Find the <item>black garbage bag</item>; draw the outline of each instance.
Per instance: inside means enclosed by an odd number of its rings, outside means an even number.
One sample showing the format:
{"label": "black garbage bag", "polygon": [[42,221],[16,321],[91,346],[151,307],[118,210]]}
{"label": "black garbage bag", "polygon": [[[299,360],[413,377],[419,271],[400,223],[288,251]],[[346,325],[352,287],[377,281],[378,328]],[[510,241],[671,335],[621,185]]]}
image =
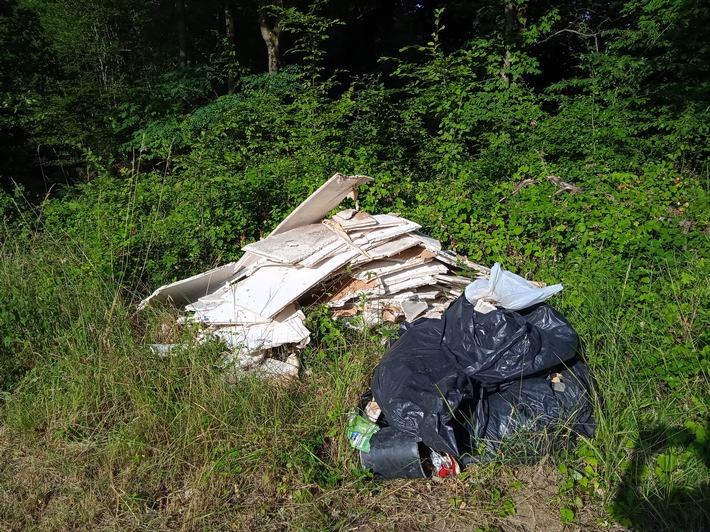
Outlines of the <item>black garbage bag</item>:
{"label": "black garbage bag", "polygon": [[[434,450],[460,456],[465,453],[476,455],[481,443],[485,444],[484,457],[489,458],[503,449],[500,444],[505,440],[512,450],[514,438],[520,436],[521,446],[516,451],[518,461],[531,461],[550,450],[565,430],[593,436],[594,426],[586,366],[576,356],[578,336],[566,319],[544,303],[521,311],[497,310],[486,314],[478,313],[463,295],[453,303],[440,319],[421,319],[400,328],[400,338],[392,344],[376,369],[372,382],[372,394],[382,410],[385,425],[413,436]],[[560,383],[552,383],[552,373],[560,373]]]}
{"label": "black garbage bag", "polygon": [[404,332],[391,346],[376,369],[372,381],[372,394],[382,410],[386,423],[395,429],[415,436],[426,445],[438,451],[459,455],[466,451],[460,445],[461,440],[470,441],[471,427],[462,427],[454,417],[463,402],[471,401],[476,394],[472,382],[441,349],[442,321],[438,319],[423,319],[403,328]]}
{"label": "black garbage bag", "polygon": [[502,459],[511,459],[517,462],[530,463],[536,461],[544,454],[549,454],[552,449],[562,449],[571,445],[576,434],[592,438],[595,429],[589,379],[587,366],[579,359],[574,359],[571,363],[555,368],[545,377],[533,377],[509,383],[492,392],[482,388],[475,415],[475,433],[482,455],[478,459],[489,459],[496,456]]}
{"label": "black garbage bag", "polygon": [[462,295],[442,314],[443,334],[441,347],[465,374],[479,382],[489,385],[495,385],[540,374],[566,361],[571,361],[576,355],[578,339],[577,333],[562,315],[544,303],[520,311],[496,310],[486,314],[475,311],[473,305]]}

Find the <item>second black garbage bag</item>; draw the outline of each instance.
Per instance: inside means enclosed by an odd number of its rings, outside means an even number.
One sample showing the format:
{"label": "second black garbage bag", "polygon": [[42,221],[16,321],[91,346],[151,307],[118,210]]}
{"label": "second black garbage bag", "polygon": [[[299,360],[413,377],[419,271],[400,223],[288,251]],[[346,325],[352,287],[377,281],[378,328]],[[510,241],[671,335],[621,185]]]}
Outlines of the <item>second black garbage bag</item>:
{"label": "second black garbage bag", "polygon": [[499,457],[525,463],[534,462],[554,448],[566,448],[572,443],[575,435],[592,437],[595,429],[588,371],[587,367],[578,357],[568,363],[562,364],[545,375],[507,383],[494,390],[481,389],[475,416],[475,434],[481,456],[474,457],[478,461]]}
{"label": "second black garbage bag", "polygon": [[461,454],[457,440],[465,430],[453,419],[462,402],[473,400],[476,394],[472,382],[441,349],[442,321],[438,319],[424,319],[411,324],[386,353],[375,371],[372,382],[372,394],[380,407],[387,423],[398,430],[418,437],[426,445],[439,451],[457,455]]}
{"label": "second black garbage bag", "polygon": [[496,385],[540,374],[574,358],[577,351],[578,335],[566,319],[558,312],[544,304],[517,311],[499,309],[485,314],[474,310],[474,306],[462,295],[441,316],[443,332],[440,346],[466,375],[486,385]]}
{"label": "second black garbage bag", "polygon": [[[372,393],[381,408],[386,424],[412,435],[433,449],[458,456],[476,449],[482,440],[487,440],[490,453],[498,448],[489,442],[508,437],[521,427],[542,430],[548,420],[565,421],[576,412],[581,412],[579,420],[573,419],[586,435],[592,435],[594,428],[585,366],[576,357],[578,335],[563,316],[544,303],[518,311],[500,309],[484,314],[476,310],[463,295],[453,303],[440,319],[419,320],[402,328],[402,335],[389,349],[376,369],[372,381]],[[557,385],[553,390],[550,383],[554,371],[564,373],[569,392],[564,394]],[[539,448],[531,454],[538,454],[545,449]]]}

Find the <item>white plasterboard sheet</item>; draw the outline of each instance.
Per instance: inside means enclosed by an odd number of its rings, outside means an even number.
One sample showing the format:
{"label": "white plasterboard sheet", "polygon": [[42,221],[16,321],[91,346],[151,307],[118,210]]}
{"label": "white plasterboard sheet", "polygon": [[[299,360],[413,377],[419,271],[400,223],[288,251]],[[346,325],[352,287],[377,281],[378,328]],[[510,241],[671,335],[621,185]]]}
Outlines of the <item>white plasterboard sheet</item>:
{"label": "white plasterboard sheet", "polygon": [[412,236],[417,238],[425,247],[431,251],[437,252],[441,251],[441,243],[436,239],[418,231],[413,231]]}
{"label": "white plasterboard sheet", "polygon": [[376,219],[371,215],[363,211],[356,211],[353,209],[342,211],[331,218],[338,223],[344,230],[349,231],[376,226],[378,223]]}
{"label": "white plasterboard sheet", "polygon": [[442,290],[438,286],[434,285],[435,286],[421,287],[416,289],[414,293],[417,298],[420,299],[427,300],[434,299],[440,294]]}
{"label": "white plasterboard sheet", "polygon": [[391,257],[420,244],[420,240],[409,235],[406,234],[372,248],[367,251],[369,255],[372,259],[377,259]]}
{"label": "white plasterboard sheet", "polygon": [[231,280],[237,280],[245,277],[251,274],[255,268],[257,268],[268,259],[251,253],[245,252],[237,262],[235,268],[235,275]]}
{"label": "white plasterboard sheet", "polygon": [[257,254],[277,262],[287,264],[294,264],[314,254],[327,245],[337,240],[338,236],[325,225],[318,223],[300,227],[274,235],[248,245],[242,248],[245,251]]}
{"label": "white plasterboard sheet", "polygon": [[303,321],[305,317],[301,311],[293,312],[285,321],[270,321],[265,323],[239,324],[219,328],[213,333],[224,341],[230,348],[238,350],[244,349],[250,352],[271,348],[286,344],[299,343],[309,338],[310,332],[305,326]]}
{"label": "white plasterboard sheet", "polygon": [[328,301],[328,306],[333,307],[340,307],[344,305],[348,302],[365,294],[369,298],[383,293],[383,288],[378,279],[362,280],[351,278],[344,284],[340,285],[338,289],[333,294]]}
{"label": "white plasterboard sheet", "polygon": [[424,285],[406,291],[402,291],[392,294],[388,294],[380,299],[382,302],[389,303],[400,303],[405,300],[416,301],[435,301],[441,294],[441,289],[434,286],[428,286]]}
{"label": "white plasterboard sheet", "polygon": [[272,231],[271,236],[299,227],[319,222],[333,209],[338,206],[347,195],[362,184],[372,180],[373,178],[361,175],[347,176],[338,173],[333,176],[303,202]]}
{"label": "white plasterboard sheet", "polygon": [[305,267],[313,267],[323,260],[334,256],[346,250],[350,247],[339,239],[325,246],[320,250],[309,257],[302,260],[299,264]]}
{"label": "white plasterboard sheet", "polygon": [[374,278],[393,274],[404,270],[408,270],[419,265],[424,264],[424,260],[414,258],[404,262],[389,260],[377,260],[370,263],[360,269],[355,276],[356,279],[367,280]]}
{"label": "white plasterboard sheet", "polygon": [[382,281],[385,285],[391,285],[409,279],[415,279],[420,276],[428,276],[432,277],[438,274],[445,273],[447,270],[446,266],[433,262],[425,264],[415,265],[404,270],[390,275],[384,275],[380,277]]}
{"label": "white plasterboard sheet", "polygon": [[147,298],[140,303],[138,308],[141,309],[153,303],[164,303],[169,302],[179,307],[195,301],[204,296],[217,289],[234,275],[236,263],[232,262],[231,263],[161,287],[156,290]]}
{"label": "white plasterboard sheet", "polygon": [[[207,309],[196,309],[193,317],[193,321],[205,323],[215,326],[219,326],[235,324],[249,325],[259,323],[268,323],[272,320],[243,307],[237,303],[233,297],[223,299],[221,304],[213,308]],[[297,312],[293,303],[285,307],[272,321],[282,321],[289,316]]]}
{"label": "white plasterboard sheet", "polygon": [[[254,375],[266,378],[298,378],[299,367],[297,358],[293,359],[291,357],[296,355],[290,355],[286,362],[271,358],[267,358],[259,365],[254,367],[251,371]],[[289,362],[290,359],[293,363]]]}
{"label": "white plasterboard sheet", "polygon": [[379,284],[373,288],[354,291],[337,299],[333,299],[327,302],[327,306],[331,308],[340,308],[351,302],[357,305],[360,297],[366,295],[368,300],[375,300],[379,295],[384,294],[384,287],[380,284]]}
{"label": "white plasterboard sheet", "polygon": [[225,297],[228,297],[228,293],[230,290],[229,282],[226,282],[215,291],[200,298],[193,303],[189,304],[184,307],[184,310],[189,311],[204,311],[212,309],[223,303]]}
{"label": "white plasterboard sheet", "polygon": [[450,274],[446,275],[442,274],[435,277],[443,283],[453,286],[458,286],[465,287],[472,282],[469,278],[454,275]]}
{"label": "white plasterboard sheet", "polygon": [[346,221],[352,219],[359,211],[355,209],[346,209],[338,212],[333,216],[333,219],[338,219],[338,221]]}
{"label": "white plasterboard sheet", "polygon": [[391,294],[396,294],[404,290],[410,290],[422,286],[430,285],[435,283],[434,277],[430,276],[421,276],[421,277],[405,279],[394,283],[390,283],[384,282],[386,293]]}
{"label": "white plasterboard sheet", "polygon": [[410,222],[406,219],[392,214],[377,214],[372,216],[376,221],[378,225],[378,228],[390,227],[394,226],[405,225]]}
{"label": "white plasterboard sheet", "polygon": [[398,236],[412,231],[421,227],[416,223],[405,220],[405,224],[377,229],[367,232],[362,235],[368,242],[369,246],[364,245],[360,247],[367,250],[371,249],[377,245],[390,240]]}
{"label": "white plasterboard sheet", "polygon": [[427,303],[422,301],[416,301],[406,300],[401,303],[402,309],[405,315],[406,320],[411,322],[427,310],[429,307]]}
{"label": "white plasterboard sheet", "polygon": [[355,250],[348,250],[334,257],[329,258],[313,268],[295,268],[291,266],[264,265],[249,277],[237,283],[235,293],[235,300],[243,307],[265,317],[271,318],[280,312],[284,307],[293,302],[310,289],[326,278],[358,254]]}

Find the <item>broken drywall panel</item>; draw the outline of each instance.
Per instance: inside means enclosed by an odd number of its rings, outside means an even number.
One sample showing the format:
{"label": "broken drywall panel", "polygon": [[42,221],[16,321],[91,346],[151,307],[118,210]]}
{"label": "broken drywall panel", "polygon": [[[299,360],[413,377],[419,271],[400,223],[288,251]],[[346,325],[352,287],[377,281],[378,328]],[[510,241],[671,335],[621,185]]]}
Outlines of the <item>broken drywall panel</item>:
{"label": "broken drywall panel", "polygon": [[450,274],[440,274],[436,276],[437,280],[445,284],[453,286],[461,287],[465,288],[467,286],[471,283],[471,279],[468,278]]}
{"label": "broken drywall panel", "polygon": [[391,274],[384,274],[380,277],[385,284],[393,284],[410,279],[415,279],[421,276],[432,276],[445,273],[449,270],[444,265],[433,262],[429,263],[419,264],[413,264],[407,268]]}
{"label": "broken drywall panel", "polygon": [[421,244],[425,247],[430,251],[437,253],[441,251],[441,243],[436,239],[418,231],[412,231],[412,237],[417,238]]}
{"label": "broken drywall panel", "polygon": [[[333,176],[302,203],[273,230],[269,236],[274,236],[299,227],[319,222],[349,194],[360,185],[373,179],[369,177],[360,175],[348,176],[338,173]],[[236,264],[237,280],[246,277],[252,273],[254,269],[249,269],[262,257],[246,251]]]}
{"label": "broken drywall panel", "polygon": [[311,256],[338,239],[337,235],[324,224],[318,223],[296,228],[279,234],[273,235],[254,243],[244,246],[243,250],[265,257],[273,261],[286,264],[295,264]]}
{"label": "broken drywall panel", "polygon": [[339,239],[325,246],[320,250],[309,257],[299,262],[299,265],[305,267],[313,267],[325,259],[332,257],[346,250],[350,247]]}
{"label": "broken drywall panel", "polygon": [[246,251],[237,262],[235,268],[235,274],[229,281],[236,281],[251,275],[261,264],[265,263],[269,259],[247,252]]}
{"label": "broken drywall panel", "polygon": [[408,290],[435,283],[434,277],[430,276],[424,276],[416,278],[410,278],[399,281],[395,283],[382,280],[386,295],[387,294],[396,294],[404,290]]}
{"label": "broken drywall panel", "polygon": [[406,300],[423,300],[427,301],[434,300],[441,295],[442,289],[435,286],[421,286],[408,291],[401,291],[394,294],[389,294],[386,296],[386,300],[394,302],[400,302]]}
{"label": "broken drywall panel", "polygon": [[261,364],[254,367],[252,372],[256,375],[263,378],[276,379],[294,380],[298,379],[300,366],[299,358],[296,354],[292,354],[287,357],[286,361],[282,361],[272,358],[268,358]]}
{"label": "broken drywall panel", "polygon": [[247,278],[236,284],[235,299],[243,307],[265,317],[270,318],[279,313],[284,307],[293,302],[323,280],[327,278],[357,255],[357,251],[350,249],[334,257],[329,258],[313,268],[295,268],[291,266],[264,265]]}
{"label": "broken drywall panel", "polygon": [[[430,263],[435,256],[432,252],[418,245],[407,249],[397,254],[380,260],[390,263],[398,263],[404,266],[413,266]],[[371,267],[367,264],[359,269],[364,270]]]}
{"label": "broken drywall panel", "polygon": [[374,261],[360,268],[354,277],[361,280],[366,280],[393,274],[403,271],[408,271],[417,266],[425,264],[426,261],[415,256],[405,261],[398,261],[389,259],[385,260],[380,260]]}
{"label": "broken drywall panel", "polygon": [[305,345],[310,337],[310,332],[305,326],[303,321],[305,317],[301,311],[297,311],[282,322],[272,321],[268,323],[242,324],[237,324],[216,329],[213,334],[218,337],[234,352],[253,353],[287,344],[300,344]]}
{"label": "broken drywall panel", "polygon": [[379,228],[390,227],[402,225],[406,225],[410,223],[408,219],[403,218],[396,214],[377,214],[372,216],[376,221]]}
{"label": "broken drywall panel", "polygon": [[[366,232],[364,231],[352,234],[354,243],[358,245],[367,251],[383,243],[393,239],[399,236],[410,232],[421,227],[416,223],[403,219],[406,223],[388,227],[374,229]],[[359,244],[362,239],[367,243]]]}
{"label": "broken drywall panel", "polygon": [[368,250],[369,258],[373,260],[391,257],[399,254],[404,251],[419,245],[420,241],[416,238],[405,234],[405,235],[376,246]]}
{"label": "broken drywall panel", "polygon": [[[239,323],[247,325],[261,323],[270,323],[272,320],[243,307],[236,302],[232,292],[229,297],[225,297],[218,306],[208,309],[196,309],[192,317],[192,321],[203,323],[213,326],[218,326],[229,325]],[[285,313],[287,316],[292,314],[296,311],[295,306],[292,304],[286,306],[281,313],[273,318],[274,321],[282,321],[281,315]],[[186,311],[190,311],[194,309],[194,305],[186,307]],[[232,286],[232,291],[237,290]]]}
{"label": "broken drywall panel", "polygon": [[358,246],[352,239],[347,232],[344,231],[340,225],[330,219],[325,219],[322,223],[327,226],[336,233],[340,240],[346,245],[357,251],[360,254],[366,257],[370,257],[369,256],[366,251]]}
{"label": "broken drywall panel", "polygon": [[442,288],[436,285],[431,286],[427,286],[418,288],[414,290],[415,296],[419,299],[425,300],[429,300],[436,299],[442,292]]}
{"label": "broken drywall panel", "polygon": [[481,277],[488,278],[490,275],[490,268],[478,264],[470,261],[465,257],[458,255],[451,251],[448,250],[437,253],[436,259],[444,263],[448,264],[458,269],[469,270],[473,273],[474,271],[477,272],[476,277]]}
{"label": "broken drywall panel", "polygon": [[339,205],[349,193],[361,185],[372,180],[371,177],[359,175],[349,176],[337,173],[325,183],[303,202],[272,231],[271,236],[299,227],[319,222],[332,210]]}
{"label": "broken drywall panel", "polygon": [[142,309],[149,305],[156,303],[170,303],[178,307],[191,303],[217,289],[234,275],[236,263],[232,262],[231,263],[161,287],[156,290],[139,304],[138,309]]}
{"label": "broken drywall panel", "polygon": [[331,307],[339,307],[344,305],[349,301],[362,295],[371,296],[383,293],[383,287],[377,278],[367,280],[352,279],[340,285],[338,291],[333,294],[329,299],[327,304]]}
{"label": "broken drywall panel", "polygon": [[428,310],[429,306],[426,302],[422,301],[416,301],[406,300],[401,302],[402,309],[405,315],[406,320],[410,322],[414,320],[426,311]]}
{"label": "broken drywall panel", "polygon": [[229,297],[229,293],[231,289],[228,281],[214,291],[200,298],[196,301],[185,306],[184,309],[188,311],[199,312],[205,312],[213,309],[222,304],[225,299]]}
{"label": "broken drywall panel", "polygon": [[332,220],[336,222],[346,231],[350,231],[377,226],[378,224],[377,220],[371,215],[362,211],[357,211],[353,209],[350,209],[339,212],[332,217]]}

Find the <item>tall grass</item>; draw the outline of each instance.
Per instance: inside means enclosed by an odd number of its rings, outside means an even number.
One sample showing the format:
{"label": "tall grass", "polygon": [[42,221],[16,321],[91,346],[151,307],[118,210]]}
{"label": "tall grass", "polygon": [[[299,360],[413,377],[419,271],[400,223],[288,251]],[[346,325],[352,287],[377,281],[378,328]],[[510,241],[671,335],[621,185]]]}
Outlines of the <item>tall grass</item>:
{"label": "tall grass", "polygon": [[656,278],[648,280],[647,292],[653,295],[644,304],[625,302],[625,281],[610,279],[598,271],[581,277],[578,282],[584,286],[582,300],[573,306],[563,301],[565,313],[578,330],[597,385],[600,399],[596,413],[598,428],[593,442],[587,442],[591,452],[581,458],[595,457],[593,461],[581,460],[580,470],[593,463],[590,479],[600,477],[602,486],[598,493],[611,516],[623,524],[640,530],[659,529],[700,530],[710,525],[710,388],[708,333],[708,302],[710,298],[710,278],[707,265],[702,258],[662,265]]}
{"label": "tall grass", "polygon": [[[172,312],[157,309],[137,316],[130,295],[92,264],[79,243],[45,233],[5,231],[0,260],[2,400],[0,423],[0,521],[6,529],[129,528],[170,529],[285,528],[308,529],[372,528],[419,529],[440,526],[461,530],[524,527],[532,511],[540,523],[567,523],[590,527],[614,521],[640,529],[701,529],[708,521],[708,406],[707,338],[697,333],[707,326],[710,285],[703,260],[666,265],[649,284],[659,297],[630,301],[624,279],[611,279],[590,264],[569,283],[569,294],[556,302],[579,331],[599,392],[597,435],[570,453],[557,455],[534,467],[495,464],[475,467],[458,479],[439,484],[404,480],[378,485],[360,470],[359,460],[344,438],[347,411],[367,387],[388,331],[355,332],[342,327],[318,310],[309,313],[315,341],[303,352],[302,380],[280,385],[250,377],[229,385],[216,369],[221,349],[218,344],[196,344],[190,331],[177,330]],[[186,348],[165,359],[151,354],[146,345],[158,339],[187,344]],[[676,364],[685,364],[674,372],[649,378],[649,369]],[[574,508],[572,521],[560,508]]]}

